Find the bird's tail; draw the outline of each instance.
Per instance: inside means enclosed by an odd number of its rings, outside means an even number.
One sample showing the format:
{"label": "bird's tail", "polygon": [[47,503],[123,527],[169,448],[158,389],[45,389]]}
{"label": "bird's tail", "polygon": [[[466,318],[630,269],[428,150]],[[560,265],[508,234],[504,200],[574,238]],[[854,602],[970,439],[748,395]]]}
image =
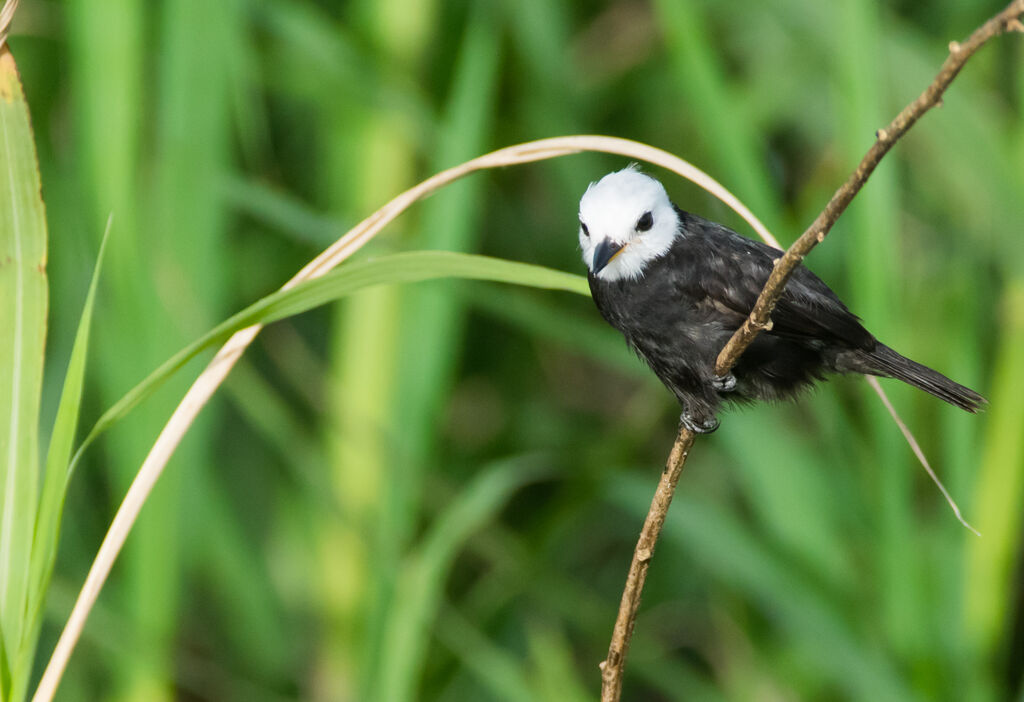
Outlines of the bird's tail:
{"label": "bird's tail", "polygon": [[978,393],[953,381],[932,369],[905,357],[883,344],[878,343],[875,349],[865,355],[872,374],[899,379],[955,406],[972,413],[979,412],[988,401]]}

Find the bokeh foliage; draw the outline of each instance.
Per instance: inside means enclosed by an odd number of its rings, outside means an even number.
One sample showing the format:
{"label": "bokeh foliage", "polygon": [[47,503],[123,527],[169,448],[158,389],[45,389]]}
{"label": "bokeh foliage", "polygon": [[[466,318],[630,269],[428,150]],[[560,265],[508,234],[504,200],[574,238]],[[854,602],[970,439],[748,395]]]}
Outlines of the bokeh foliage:
{"label": "bokeh foliage", "polygon": [[[678,153],[718,177],[786,243],[803,230],[887,120],[931,79],[951,39],[965,36],[1000,5],[972,0],[927,3],[659,0],[610,3],[260,0],[23,2],[11,43],[31,106],[49,223],[51,316],[43,417],[48,432],[88,283],[108,213],[116,218],[95,311],[85,398],[85,426],[162,361],[218,321],[276,288],[322,247],[394,194],[434,171],[498,146],[554,134],[598,132],[636,138]],[[583,700],[593,697],[632,544],[675,429],[674,404],[582,297],[450,280],[369,290],[341,304],[269,327],[183,444],[132,536],[61,688],[61,699]],[[837,380],[792,405],[734,411],[694,451],[650,576],[627,676],[627,699],[993,700],[1021,698],[1024,638],[1019,610],[1024,414],[1024,41],[1011,34],[975,56],[945,99],[889,156],[810,263],[884,341],[988,395],[990,411],[975,418],[890,382],[885,387],[984,539],[958,526],[865,383]],[[425,248],[476,252],[578,272],[574,208],[585,184],[623,162],[589,154],[472,177],[423,202],[359,256]],[[88,453],[74,476],[40,654],[45,659],[126,484],[195,368],[191,367]],[[745,230],[720,204],[666,176],[677,204]]]}

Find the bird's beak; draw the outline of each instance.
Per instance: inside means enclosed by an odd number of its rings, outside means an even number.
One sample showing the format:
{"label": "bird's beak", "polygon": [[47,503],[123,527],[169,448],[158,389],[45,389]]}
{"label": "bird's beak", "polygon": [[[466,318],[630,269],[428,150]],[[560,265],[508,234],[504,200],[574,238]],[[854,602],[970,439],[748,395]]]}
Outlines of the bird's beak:
{"label": "bird's beak", "polygon": [[593,272],[595,275],[608,265],[623,248],[623,245],[610,240],[604,238],[595,250],[593,258]]}

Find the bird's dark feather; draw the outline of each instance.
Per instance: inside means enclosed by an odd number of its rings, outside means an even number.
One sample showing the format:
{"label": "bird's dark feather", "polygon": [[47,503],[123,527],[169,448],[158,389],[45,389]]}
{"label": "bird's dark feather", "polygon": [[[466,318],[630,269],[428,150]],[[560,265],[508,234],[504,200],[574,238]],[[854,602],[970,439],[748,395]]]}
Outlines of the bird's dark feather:
{"label": "bird's dark feather", "polygon": [[722,400],[771,400],[790,396],[829,373],[854,372],[896,377],[965,409],[975,412],[985,400],[978,394],[917,363],[903,357],[876,341],[826,284],[802,265],[796,269],[772,314],[772,329],[761,333],[743,355],[733,372],[737,382],[734,390],[724,391],[713,370],[717,354],[751,311],[781,251],[739,235],[725,227],[678,209],[681,231],[666,254],[650,262],[638,279],[609,281],[589,275],[592,296],[605,319],[624,334],[629,345],[645,360],[693,418],[711,428],[717,425],[715,415]]}

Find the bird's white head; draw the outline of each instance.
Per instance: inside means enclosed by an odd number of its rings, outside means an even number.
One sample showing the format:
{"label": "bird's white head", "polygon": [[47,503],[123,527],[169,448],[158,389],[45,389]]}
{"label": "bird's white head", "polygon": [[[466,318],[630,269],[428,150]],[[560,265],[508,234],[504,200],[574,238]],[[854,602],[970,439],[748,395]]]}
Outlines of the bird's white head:
{"label": "bird's white head", "polygon": [[603,280],[610,281],[639,278],[649,262],[665,254],[679,232],[679,218],[661,182],[631,167],[608,174],[599,181],[590,185],[580,201],[579,216],[580,225],[579,236],[583,259],[591,273]]}

